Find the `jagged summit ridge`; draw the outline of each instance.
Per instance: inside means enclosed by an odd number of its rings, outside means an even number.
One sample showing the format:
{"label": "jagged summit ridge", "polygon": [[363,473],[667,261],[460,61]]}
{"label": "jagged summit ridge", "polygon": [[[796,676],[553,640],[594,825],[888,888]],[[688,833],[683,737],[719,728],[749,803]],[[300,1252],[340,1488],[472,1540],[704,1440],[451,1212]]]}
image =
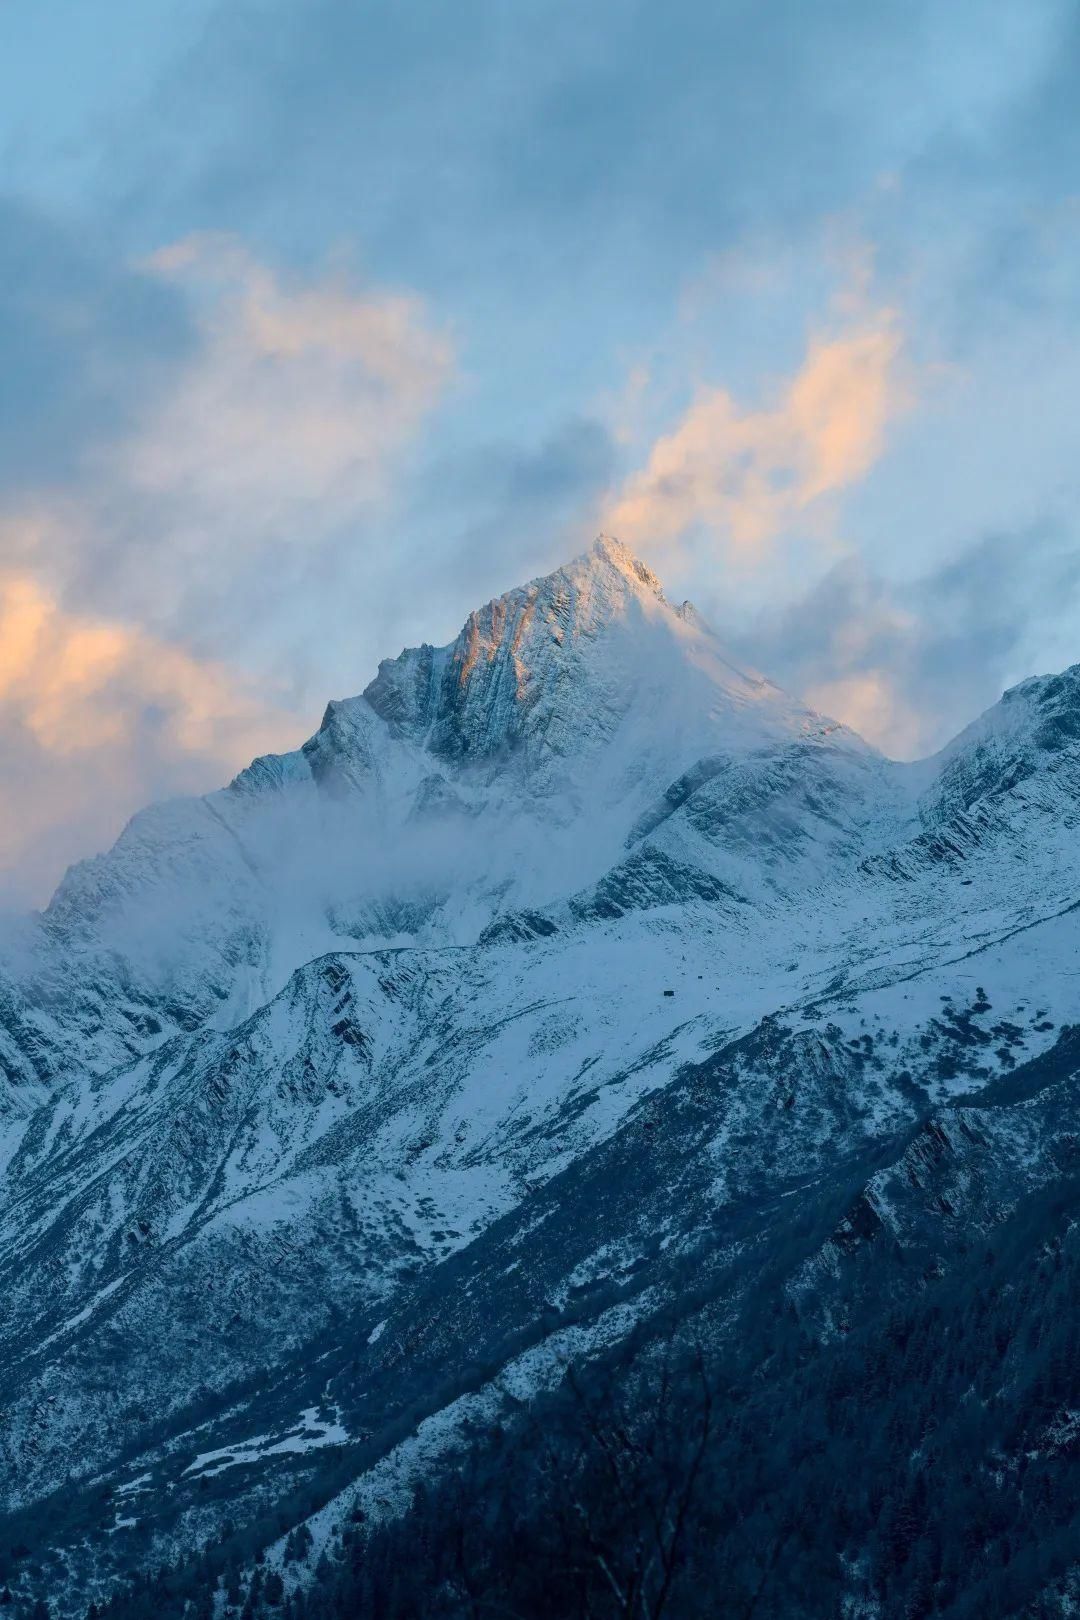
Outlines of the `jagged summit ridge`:
{"label": "jagged summit ridge", "polygon": [[504,594],[471,613],[455,641],[441,649],[425,644],[382,662],[362,701],[395,733],[448,762],[484,761],[524,749],[535,764],[593,749],[614,737],[624,719],[639,707],[658,720],[660,707],[667,712],[660,730],[681,738],[693,731],[744,747],[782,733],[815,730],[824,722],[762,677],[739,669],[689,603],[672,606],[654,572],[615,538],[601,534],[587,552],[549,574]]}
{"label": "jagged summit ridge", "polygon": [[497,597],[471,613],[453,644],[439,649],[426,644],[384,661],[362,696],[377,714],[403,735],[426,742],[433,753],[452,759],[488,756],[521,741],[526,731],[525,718],[541,698],[545,681],[572,659],[580,639],[597,637],[651,609],[668,607],[658,578],[620,542],[602,534],[585,553],[550,573]]}

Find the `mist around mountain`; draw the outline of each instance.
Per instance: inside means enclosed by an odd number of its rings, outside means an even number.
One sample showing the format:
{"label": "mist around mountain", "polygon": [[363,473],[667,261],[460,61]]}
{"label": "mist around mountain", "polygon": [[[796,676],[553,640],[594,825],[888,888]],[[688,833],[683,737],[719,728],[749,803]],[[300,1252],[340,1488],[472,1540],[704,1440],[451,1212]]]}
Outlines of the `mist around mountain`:
{"label": "mist around mountain", "polygon": [[111,851],[70,870],[47,908],[5,939],[0,967],[0,1603],[10,1615],[221,1616],[798,1616],[1067,1616],[1080,1606],[1080,1356],[1077,1296],[1080,667],[1021,683],[932,760],[901,765],[732,660],[690,604],[669,604],[655,575],[616,541],[603,536],[586,555],[474,612],[453,644],[388,659],[361,696],[330,704],[318,731],[297,753],[260,758],[218,794],[156,806],[135,817]]}

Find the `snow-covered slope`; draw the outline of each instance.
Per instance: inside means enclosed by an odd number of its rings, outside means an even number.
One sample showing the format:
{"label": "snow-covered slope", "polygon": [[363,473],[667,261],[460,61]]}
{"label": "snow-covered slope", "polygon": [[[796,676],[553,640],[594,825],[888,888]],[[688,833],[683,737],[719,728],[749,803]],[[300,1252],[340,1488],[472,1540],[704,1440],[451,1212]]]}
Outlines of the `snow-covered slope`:
{"label": "snow-covered slope", "polygon": [[[362,696],[330,705],[317,734],[296,753],[257,760],[221,793],[143,811],[110,852],[69,872],[48,909],[10,943],[0,982],[0,1444],[12,1538],[55,1550],[73,1592],[106,1582],[121,1556],[152,1562],[309,1485],[370,1500],[467,1411],[498,1408],[495,1374],[542,1381],[568,1334],[586,1351],[679,1299],[689,1269],[720,1300],[737,1298],[750,1256],[771,1254],[806,1199],[844,1219],[851,1185],[872,1184],[874,1220],[889,1220],[888,1175],[928,1117],[985,1093],[1000,1111],[1025,1100],[999,1087],[1053,1048],[1075,1013],[1074,961],[1080,938],[1080,672],[1023,683],[934,760],[902,766],[731,661],[691,607],[668,604],[654,575],[616,542],[602,537],[587,555],[475,612],[451,647],[413,649],[384,664]],[[1038,1152],[1039,1111],[1015,1129],[997,1112],[986,1174],[1011,1183]],[[793,1261],[790,1295],[826,1326],[834,1321],[835,1252]]]}
{"label": "snow-covered slope", "polygon": [[0,967],[11,1010],[0,1060],[11,1083],[87,1067],[98,1073],[171,1032],[234,1022],[279,989],[298,966],[345,937],[367,948],[410,941],[472,943],[492,919],[512,907],[545,905],[598,878],[619,857],[629,830],[671,781],[704,757],[730,760],[795,742],[864,760],[871,753],[855,735],[802,707],[766,680],[736,670],[689,606],[671,607],[654,576],[616,541],[601,537],[587,555],[474,613],[450,647],[412,649],[384,663],[363,696],[329,705],[319,731],[295,754],[258,759],[221,793],[152,807],[136,816],[110,852],[71,869],[41,919]]}

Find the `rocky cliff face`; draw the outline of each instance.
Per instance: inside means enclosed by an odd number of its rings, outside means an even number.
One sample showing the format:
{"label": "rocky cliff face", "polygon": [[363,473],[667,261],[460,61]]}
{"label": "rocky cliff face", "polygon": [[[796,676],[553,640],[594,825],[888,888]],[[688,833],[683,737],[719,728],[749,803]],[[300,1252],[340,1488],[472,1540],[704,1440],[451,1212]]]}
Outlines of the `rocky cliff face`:
{"label": "rocky cliff face", "polygon": [[588,555],[474,613],[450,648],[417,648],[383,664],[363,696],[330,705],[318,733],[296,754],[258,760],[222,793],[143,811],[108,854],[78,866],[10,950],[0,988],[0,1439],[8,1540],[55,1559],[56,1589],[81,1603],[125,1566],[175,1556],[218,1526],[322,1493],[321,1534],[357,1499],[388,1513],[473,1415],[553,1378],[566,1343],[586,1355],[705,1291],[722,1322],[761,1265],[783,1266],[788,1297],[816,1334],[833,1334],[866,1289],[867,1255],[905,1249],[926,1268],[963,1266],[965,1243],[1060,1176],[1067,1156],[1080,859],[1074,819],[1080,762],[1078,671],[1018,687],[934,760],[903,767],[729,660],[692,608],[669,605],[654,575],[615,542],[602,538]]}

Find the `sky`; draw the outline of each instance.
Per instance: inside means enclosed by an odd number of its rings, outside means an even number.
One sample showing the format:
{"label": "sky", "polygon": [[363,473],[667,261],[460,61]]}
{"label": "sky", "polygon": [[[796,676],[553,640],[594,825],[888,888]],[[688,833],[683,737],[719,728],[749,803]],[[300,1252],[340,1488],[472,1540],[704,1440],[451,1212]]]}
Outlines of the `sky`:
{"label": "sky", "polygon": [[611,0],[408,0],[0,0],[0,905],[41,905],[67,863],[105,847],[144,802],[219,786],[256,753],[298,745],[331,699],[363,690],[381,658],[419,641],[449,641],[471,608],[580,552],[600,529],[618,535],[712,622],[734,654],[903,759],[930,753],[1019,679],[1080,661],[1080,5],[1070,0]]}

